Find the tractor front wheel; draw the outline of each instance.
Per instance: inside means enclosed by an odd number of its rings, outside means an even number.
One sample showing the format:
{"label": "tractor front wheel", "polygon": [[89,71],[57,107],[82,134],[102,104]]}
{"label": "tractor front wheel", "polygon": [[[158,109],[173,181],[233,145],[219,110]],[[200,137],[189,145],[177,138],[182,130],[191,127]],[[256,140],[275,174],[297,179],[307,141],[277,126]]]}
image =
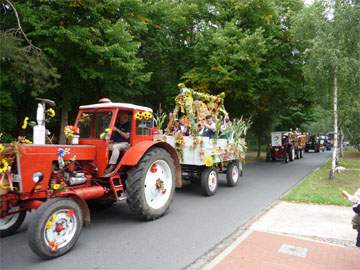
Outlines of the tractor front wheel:
{"label": "tractor front wheel", "polygon": [[[22,224],[24,220],[26,215],[26,211],[22,211],[5,217],[4,218],[0,218],[0,238],[2,238],[14,234],[17,230]],[[17,207],[10,208],[10,212],[18,211],[21,208]]]}
{"label": "tractor front wheel", "polygon": [[128,177],[126,183],[127,202],[128,202],[130,209],[137,217],[147,220],[154,220],[164,215],[172,202],[175,190],[175,168],[173,159],[165,149],[159,148],[153,148],[144,155],[136,167],[133,168],[128,171]]}
{"label": "tractor front wheel", "polygon": [[37,209],[29,224],[28,233],[29,245],[33,252],[42,258],[49,259],[61,256],[68,252],[76,243],[80,235],[83,224],[83,217],[82,212],[78,204],[74,200],[67,198],[55,198],[41,205],[39,209]]}

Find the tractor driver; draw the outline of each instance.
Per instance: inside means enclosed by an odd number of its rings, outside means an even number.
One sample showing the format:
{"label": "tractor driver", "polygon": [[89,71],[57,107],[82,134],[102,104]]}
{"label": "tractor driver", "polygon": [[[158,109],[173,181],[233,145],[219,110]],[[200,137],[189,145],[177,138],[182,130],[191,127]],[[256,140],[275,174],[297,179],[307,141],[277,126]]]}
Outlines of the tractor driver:
{"label": "tractor driver", "polygon": [[113,171],[118,161],[119,156],[121,151],[126,150],[130,147],[130,126],[129,117],[127,113],[125,112],[119,112],[119,114],[116,122],[113,129],[111,138],[112,142],[109,146],[109,147],[112,152],[109,162],[109,166],[108,167],[105,171],[105,175],[107,175]]}

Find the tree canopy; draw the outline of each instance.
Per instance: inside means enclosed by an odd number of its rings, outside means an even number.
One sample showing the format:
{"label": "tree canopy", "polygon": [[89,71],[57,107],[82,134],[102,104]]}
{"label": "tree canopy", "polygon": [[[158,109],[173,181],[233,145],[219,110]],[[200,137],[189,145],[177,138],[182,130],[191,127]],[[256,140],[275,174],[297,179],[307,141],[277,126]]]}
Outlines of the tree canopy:
{"label": "tree canopy", "polygon": [[[39,96],[54,99],[57,104],[57,118],[52,131],[59,134],[68,120],[68,112],[71,120],[80,104],[94,103],[102,97],[150,106],[156,110],[160,105],[168,111],[173,107],[178,83],[183,82],[196,90],[213,94],[226,93],[225,105],[232,116],[242,115],[253,120],[250,136],[255,135],[259,143],[265,143],[270,130],[307,127],[318,119],[319,105],[328,112],[331,99],[331,64],[337,63],[341,96],[340,100],[343,130],[356,130],[353,119],[358,117],[356,106],[344,106],[359,96],[359,73],[353,77],[354,71],[359,70],[359,34],[359,1],[335,1],[341,8],[334,9],[334,24],[326,16],[330,1],[316,1],[312,6],[304,6],[303,0],[200,0],[196,1],[186,0],[67,0],[51,1],[21,0],[15,1],[1,0],[2,19],[0,24],[1,98],[0,132],[16,136],[20,130],[22,118],[35,112],[35,97]],[[27,35],[28,40],[19,32],[15,11],[10,2],[17,11],[23,32]]]}

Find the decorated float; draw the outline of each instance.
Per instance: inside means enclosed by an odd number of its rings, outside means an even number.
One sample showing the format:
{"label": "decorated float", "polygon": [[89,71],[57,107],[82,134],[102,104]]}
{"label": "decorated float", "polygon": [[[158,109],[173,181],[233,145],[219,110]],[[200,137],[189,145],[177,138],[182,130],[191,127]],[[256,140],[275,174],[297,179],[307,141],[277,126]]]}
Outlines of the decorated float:
{"label": "decorated float", "polygon": [[[200,182],[203,195],[208,196],[214,195],[218,186],[218,173],[226,173],[227,186],[234,186],[238,184],[240,177],[243,173],[243,162],[245,158],[246,148],[245,136],[251,122],[241,119],[243,118],[230,120],[229,115],[224,107],[224,100],[225,94],[214,95],[198,92],[186,87],[184,84],[179,84],[180,93],[175,97],[175,107],[172,113],[170,113],[168,124],[164,131],[155,139],[166,142],[175,148],[179,156],[180,162],[182,167],[183,179],[187,179],[193,182]],[[211,116],[215,129],[212,136],[205,136],[203,132],[205,128],[206,118]],[[154,123],[162,122],[159,116]]]}

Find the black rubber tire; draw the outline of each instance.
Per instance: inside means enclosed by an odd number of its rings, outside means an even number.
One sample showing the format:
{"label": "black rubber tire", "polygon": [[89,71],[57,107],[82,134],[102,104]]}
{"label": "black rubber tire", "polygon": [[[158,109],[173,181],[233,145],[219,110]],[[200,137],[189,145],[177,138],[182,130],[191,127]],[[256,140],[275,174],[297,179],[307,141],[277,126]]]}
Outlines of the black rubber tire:
{"label": "black rubber tire", "polygon": [[288,152],[289,156],[289,160],[290,162],[294,161],[295,157],[295,153],[293,156],[293,154],[295,150],[294,150],[292,146],[289,150],[289,154]]}
{"label": "black rubber tire", "polygon": [[[201,173],[201,187],[202,195],[207,196],[213,196],[216,192],[218,188],[218,174],[215,168],[204,168]],[[214,190],[210,190],[208,183],[209,176],[212,171],[213,173],[213,170],[216,174],[216,186]]]}
{"label": "black rubber tire", "polygon": [[[50,259],[58,257],[63,255],[72,249],[76,243],[80,235],[83,225],[83,215],[80,206],[73,200],[69,198],[56,198],[48,201],[44,203],[36,210],[29,223],[28,228],[28,237],[29,245],[33,252],[43,259]],[[77,221],[78,225],[75,233],[72,239],[69,244],[61,248],[56,251],[51,251],[50,247],[46,243],[44,237],[44,229],[48,220],[53,213],[61,209],[70,209],[74,211]]]}
{"label": "black rubber tire", "polygon": [[288,152],[285,152],[284,163],[288,163],[289,161],[289,156]]}
{"label": "black rubber tire", "polygon": [[[153,220],[158,218],[164,215],[168,210],[173,199],[175,190],[175,167],[174,162],[171,156],[165,149],[156,147],[151,149],[142,157],[137,166],[133,168],[128,171],[128,176],[126,184],[127,202],[132,213],[137,217],[143,220]],[[162,160],[166,162],[169,166],[172,174],[172,186],[170,195],[168,201],[164,205],[164,206],[158,209],[151,208],[146,201],[145,194],[145,189],[144,185],[145,181],[145,177],[148,170],[153,162],[158,160]]]}
{"label": "black rubber tire", "polygon": [[[236,186],[238,185],[240,181],[241,173],[238,163],[240,161],[236,161],[229,163],[229,165],[227,167],[226,178],[226,182],[227,186],[232,187]],[[232,172],[235,166],[236,167],[238,171],[238,175],[237,179],[234,179],[232,173]]]}
{"label": "black rubber tire", "polygon": [[6,237],[14,234],[22,224],[26,216],[27,211],[21,211],[23,212],[19,212],[19,214],[16,219],[16,221],[13,225],[6,229],[0,230],[0,238]]}

